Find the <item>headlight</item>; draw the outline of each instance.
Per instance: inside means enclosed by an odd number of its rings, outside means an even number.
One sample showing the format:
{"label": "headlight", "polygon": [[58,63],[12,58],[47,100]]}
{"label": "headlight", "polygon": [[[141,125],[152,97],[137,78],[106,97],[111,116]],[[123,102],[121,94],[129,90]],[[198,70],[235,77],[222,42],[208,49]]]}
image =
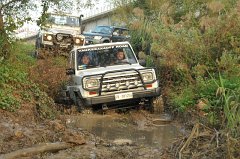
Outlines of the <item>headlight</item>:
{"label": "headlight", "polygon": [[153,73],[152,72],[148,72],[146,73],[142,73],[142,77],[144,82],[149,82],[153,81]]}
{"label": "headlight", "polygon": [[78,44],[82,41],[81,40],[77,38],[75,41],[76,44]]}
{"label": "headlight", "polygon": [[84,43],[84,38],[78,38],[78,37],[74,39],[75,44],[78,45],[83,45]]}
{"label": "headlight", "polygon": [[98,89],[100,85],[100,83],[98,79],[92,79],[94,78],[90,79],[86,79],[86,77],[83,81],[84,85],[84,88],[87,89],[93,89],[91,90],[96,89]]}
{"label": "headlight", "polygon": [[51,41],[52,40],[52,36],[51,35],[47,35],[47,40]]}
{"label": "headlight", "polygon": [[102,37],[103,36],[95,36],[94,39],[100,40]]}
{"label": "headlight", "polygon": [[44,34],[43,40],[48,41],[52,41],[53,38],[51,34]]}

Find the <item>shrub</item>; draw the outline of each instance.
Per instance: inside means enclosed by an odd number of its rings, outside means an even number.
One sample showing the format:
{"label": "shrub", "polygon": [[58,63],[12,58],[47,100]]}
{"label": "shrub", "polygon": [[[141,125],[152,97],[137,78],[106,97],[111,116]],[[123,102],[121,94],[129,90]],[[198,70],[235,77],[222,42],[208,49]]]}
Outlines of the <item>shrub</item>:
{"label": "shrub", "polygon": [[182,113],[183,112],[190,108],[196,103],[195,98],[194,90],[192,88],[188,87],[183,87],[185,88],[177,89],[179,90],[174,89],[169,93],[170,105],[174,107],[173,108],[177,111]]}
{"label": "shrub", "polygon": [[240,20],[239,1],[193,1],[180,1],[182,2],[174,1],[169,2],[159,1],[152,1],[150,2],[142,0],[140,4],[136,0],[131,11],[129,5],[126,10],[128,18],[131,19],[128,27],[134,29],[132,42],[136,49],[140,48],[144,51],[147,52],[144,48],[150,42],[150,55],[151,55],[161,81],[161,86],[164,94],[167,99],[167,104],[173,105],[174,110],[183,111],[192,106],[199,100],[203,99],[207,101],[207,105],[204,111],[208,114],[209,120],[212,124],[221,125],[227,125],[227,129],[231,132],[236,130],[236,126],[239,125],[239,95],[240,80],[239,76],[240,68],[239,64],[240,54]]}
{"label": "shrub", "polygon": [[[58,114],[55,107],[54,101],[50,98],[49,98],[47,94],[41,90],[38,84],[32,82],[32,77],[29,76],[30,68],[36,66],[35,62],[36,60],[32,57],[31,53],[34,49],[33,45],[25,44],[27,43],[18,42],[13,44],[13,51],[9,59],[3,61],[0,65],[0,109],[11,111],[15,111],[21,107],[21,104],[28,102],[30,104],[36,107],[37,112],[40,119],[48,118],[49,119],[53,119]],[[55,63],[62,66],[63,64],[62,60],[57,58]]]}

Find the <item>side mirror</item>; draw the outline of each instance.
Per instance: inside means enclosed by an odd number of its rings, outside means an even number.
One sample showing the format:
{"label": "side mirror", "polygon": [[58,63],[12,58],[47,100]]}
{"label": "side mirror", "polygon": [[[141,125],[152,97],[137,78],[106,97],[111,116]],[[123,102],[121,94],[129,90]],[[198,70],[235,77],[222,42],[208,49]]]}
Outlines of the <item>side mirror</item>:
{"label": "side mirror", "polygon": [[79,25],[81,34],[83,33],[81,32],[85,29],[82,28],[82,17],[84,17],[82,13],[79,17]]}
{"label": "side mirror", "polygon": [[140,65],[145,67],[146,65],[146,60],[144,59],[140,59],[139,62]]}
{"label": "side mirror", "polygon": [[66,70],[66,75],[71,75],[75,74],[75,70],[71,68],[67,69]]}
{"label": "side mirror", "polygon": [[40,26],[41,21],[39,19],[37,20],[36,21],[37,25]]}

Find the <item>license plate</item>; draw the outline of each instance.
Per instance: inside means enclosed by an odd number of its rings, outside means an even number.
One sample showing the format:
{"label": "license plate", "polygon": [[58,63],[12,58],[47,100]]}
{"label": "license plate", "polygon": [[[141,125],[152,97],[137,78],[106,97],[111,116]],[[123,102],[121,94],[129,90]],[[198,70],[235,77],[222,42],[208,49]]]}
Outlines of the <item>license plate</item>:
{"label": "license plate", "polygon": [[63,47],[65,48],[69,45],[65,44],[60,44],[60,47]]}
{"label": "license plate", "polygon": [[115,100],[120,100],[129,99],[133,98],[133,93],[132,92],[129,92],[125,93],[115,94]]}

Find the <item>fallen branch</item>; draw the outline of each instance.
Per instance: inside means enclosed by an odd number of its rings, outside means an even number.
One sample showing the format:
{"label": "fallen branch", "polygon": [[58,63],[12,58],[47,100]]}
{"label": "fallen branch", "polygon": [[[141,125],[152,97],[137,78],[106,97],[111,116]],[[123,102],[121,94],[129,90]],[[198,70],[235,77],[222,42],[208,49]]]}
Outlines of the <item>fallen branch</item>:
{"label": "fallen branch", "polygon": [[37,145],[33,147],[22,149],[8,153],[9,154],[0,155],[0,159],[15,159],[21,157],[33,156],[34,155],[45,152],[57,152],[57,151],[70,148],[74,146],[74,144],[67,143],[63,142],[58,142],[60,143],[46,143]]}
{"label": "fallen branch", "polygon": [[224,146],[219,146],[212,149],[208,150],[207,150],[198,154],[192,157],[197,158],[201,158],[206,154],[210,154],[208,153],[213,152],[223,147]]}
{"label": "fallen branch", "polygon": [[187,140],[183,146],[180,150],[179,153],[179,159],[183,158],[182,157],[182,151],[187,147],[188,147],[194,137],[194,135],[198,136],[199,132],[199,123],[196,123],[193,128],[191,133]]}

